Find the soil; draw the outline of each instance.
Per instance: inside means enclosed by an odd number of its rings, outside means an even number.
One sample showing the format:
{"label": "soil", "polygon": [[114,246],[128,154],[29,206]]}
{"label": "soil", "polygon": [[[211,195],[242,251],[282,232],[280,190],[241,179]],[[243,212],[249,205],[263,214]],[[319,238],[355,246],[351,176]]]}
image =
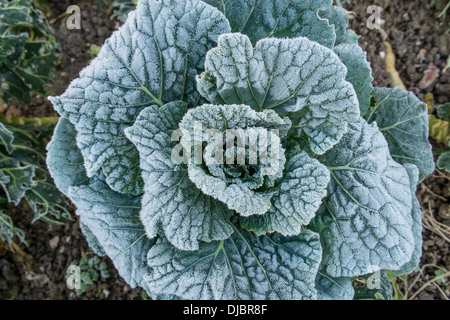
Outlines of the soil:
{"label": "soil", "polygon": [[[440,11],[429,7],[430,0],[400,1],[387,1],[365,0],[345,6],[356,14],[350,18],[350,27],[361,36],[359,43],[367,53],[372,67],[375,86],[390,86],[391,80],[385,69],[384,57],[386,50],[379,31],[367,29],[366,22],[370,15],[367,11],[367,7],[374,4],[384,7],[380,17],[384,22],[382,26],[397,58],[396,67],[406,87],[420,96],[426,93],[432,93],[436,105],[450,101],[450,71],[443,72],[450,49],[450,35],[445,33],[450,27],[448,18],[438,18]],[[62,226],[53,226],[41,221],[31,224],[33,216],[25,203],[10,211],[13,221],[27,233],[28,246],[20,245],[25,254],[35,260],[35,267],[30,267],[16,254],[0,249],[0,299],[142,299],[142,289],[131,289],[118,274],[108,257],[102,260],[107,262],[110,278],[100,280],[79,295],[67,288],[65,278],[67,266],[87,255],[93,255],[80,231],[77,217],[73,213],[73,220]],[[449,241],[443,238],[449,234],[440,234],[436,225],[450,226],[450,174],[437,171],[418,186],[417,194],[423,211],[424,223],[423,235],[424,239],[423,254],[419,270],[406,278],[410,298],[426,300],[437,300],[448,299],[450,292],[448,284],[437,280],[419,291],[428,282],[436,276],[438,270],[450,270]],[[92,58],[89,51],[93,45],[100,46],[121,23],[109,19],[108,6],[85,1],[70,1],[80,7],[82,15],[82,30],[70,30],[66,28],[65,19],[60,19],[53,24],[55,34],[60,44],[61,62],[55,73],[56,81],[48,90],[51,95],[61,94],[70,82]],[[14,102],[10,103],[5,113],[17,116],[57,116],[47,98],[36,95],[29,106]],[[441,71],[439,77],[426,88],[420,90],[420,83],[431,63]],[[67,4],[60,1],[48,1],[50,21],[66,11]],[[443,147],[431,141],[436,150]],[[402,291],[405,282],[398,280]]]}

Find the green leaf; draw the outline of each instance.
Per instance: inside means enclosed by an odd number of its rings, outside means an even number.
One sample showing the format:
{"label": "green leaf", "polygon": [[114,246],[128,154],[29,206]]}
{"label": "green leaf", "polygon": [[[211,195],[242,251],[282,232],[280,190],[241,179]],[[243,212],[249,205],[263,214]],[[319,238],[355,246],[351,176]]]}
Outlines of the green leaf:
{"label": "green leaf", "polygon": [[49,171],[52,176],[56,186],[63,194],[68,195],[68,191],[69,187],[85,184],[89,179],[86,174],[83,164],[83,158],[81,153],[76,144],[76,137],[77,133],[74,127],[68,119],[60,118],[59,122],[55,129],[53,137],[51,141],[47,146],[47,154],[46,163]]}
{"label": "green leaf", "polygon": [[352,282],[352,278],[335,278],[331,277],[324,271],[319,271],[316,278],[316,287],[318,295],[318,300],[352,300],[354,296],[355,292],[353,288]]}
{"label": "green leaf", "polygon": [[137,10],[130,13],[126,23],[106,41],[99,54],[71,85],[62,96],[50,98],[57,111],[73,123],[78,133],[77,144],[82,152],[88,177],[92,176],[101,170],[106,176],[109,186],[118,192],[138,195],[143,192],[143,182],[140,175],[138,151],[124,136],[124,129],[133,124],[139,114],[145,107],[155,104],[160,106],[175,100],[184,100],[190,105],[196,105],[199,97],[195,87],[195,75],[203,71],[203,63],[206,52],[215,45],[219,34],[229,31],[229,23],[219,11],[198,0],[143,0],[138,3]]}
{"label": "green leaf", "polygon": [[148,255],[148,263],[150,267],[150,272],[146,277],[150,287],[156,294],[175,294],[183,299],[199,299],[203,300],[222,299],[252,299],[259,300],[268,299],[272,300],[277,299],[287,300],[292,299],[316,299],[317,295],[314,283],[321,257],[321,249],[318,235],[305,229],[299,236],[287,238],[279,235],[263,236],[259,238],[252,234],[235,229],[235,233],[227,240],[201,244],[199,250],[192,252],[184,252],[173,247],[163,238],[159,239]]}
{"label": "green leaf", "polygon": [[218,47],[209,51],[206,58],[206,72],[197,78],[199,92],[211,102],[218,104],[246,104],[258,111],[271,109],[282,115],[289,115],[297,136],[306,136],[313,153],[322,154],[338,142],[346,131],[347,121],[355,121],[359,115],[357,96],[351,84],[346,81],[346,68],[333,51],[305,38],[289,39],[267,39],[259,41],[254,49],[248,37],[241,34],[228,34],[219,36]]}
{"label": "green leaf", "polygon": [[12,143],[13,143],[14,138],[13,133],[6,128],[3,123],[0,122],[0,138],[1,142],[9,155],[10,154],[13,152],[14,148]]}
{"label": "green leaf", "polygon": [[98,243],[109,257],[120,274],[130,286],[134,287],[138,286],[147,287],[143,281],[143,275],[149,271],[146,261],[146,256],[154,241],[147,238],[143,227],[139,219],[140,203],[140,198],[127,195],[122,195],[111,190],[106,183],[98,179],[93,179],[89,185],[70,187],[69,192],[70,197],[77,207],[77,213],[80,217],[81,223],[88,227],[92,234],[97,239]]}
{"label": "green leaf", "polygon": [[409,163],[415,164],[420,170],[420,182],[433,172],[435,168],[431,146],[428,140],[429,132],[428,113],[427,106],[411,93],[398,88],[391,89],[387,88],[376,88],[373,92],[373,97],[378,101],[369,111],[365,116],[366,120],[370,123],[376,122],[378,126],[388,142],[390,152],[394,160],[402,164]]}
{"label": "green leaf", "polygon": [[45,86],[53,80],[52,72],[58,62],[57,45],[55,39],[51,34],[50,28],[45,19],[45,15],[39,10],[34,8],[31,1],[27,0],[17,0],[13,1],[0,1],[0,67],[1,71],[0,84],[0,98],[7,103],[9,98],[13,97],[25,103],[30,103],[30,91],[34,91],[46,95]]}
{"label": "green leaf", "polygon": [[439,169],[448,171],[449,173],[450,171],[450,152],[446,152],[439,156],[439,157],[437,161],[437,165]]}
{"label": "green leaf", "polygon": [[393,300],[393,289],[390,281],[385,271],[378,271],[378,272],[359,277],[355,281],[356,285],[354,285],[355,293],[355,300]]}
{"label": "green leaf", "polygon": [[437,109],[437,114],[439,118],[448,121],[450,121],[450,103],[446,103],[446,104],[438,106]]}
{"label": "green leaf", "polygon": [[319,10],[331,7],[332,1],[328,0],[300,1],[280,0],[203,0],[207,3],[214,6],[223,12],[230,22],[232,31],[242,33],[248,35],[254,45],[260,39],[273,37],[276,38],[285,38],[306,37],[323,45],[331,48],[335,41],[335,34],[332,26],[328,24],[327,20],[321,19],[318,14]]}
{"label": "green leaf", "polygon": [[30,165],[22,166],[16,159],[12,158],[2,158],[0,161],[0,184],[7,196],[8,202],[12,202],[17,206],[20,202],[20,201],[24,196],[27,191],[33,187],[34,183],[33,179],[35,176],[35,172],[36,166]]}
{"label": "green leaf", "polygon": [[84,284],[88,285],[92,285],[93,283],[91,275],[89,272],[82,272],[81,275],[81,280]]}
{"label": "green leaf", "polygon": [[386,269],[397,270],[410,260],[414,250],[414,236],[412,228],[413,221],[412,216],[414,195],[411,191],[411,181],[406,169],[394,161],[390,155],[386,140],[375,124],[369,125],[362,119],[351,124],[347,133],[337,146],[319,159],[331,171],[331,182],[328,187],[328,194],[311,227],[315,231],[320,233],[324,252],[322,264],[330,276],[337,277],[350,277],[368,273],[372,270]]}
{"label": "green leaf", "polygon": [[373,90],[372,81],[373,81],[371,65],[367,60],[367,53],[362,50],[363,49],[356,44],[342,44],[334,47],[334,52],[336,53],[347,68],[348,72],[346,78],[346,80],[352,84],[358,97],[361,116],[364,116],[368,111],[371,101],[371,94]]}
{"label": "green leaf", "polygon": [[171,155],[175,142],[171,141],[172,132],[178,128],[178,124],[187,110],[187,105],[182,102],[173,102],[161,107],[153,106],[147,108],[140,114],[132,128],[126,130],[126,135],[136,146],[140,154],[142,174],[145,182],[145,193],[142,200],[141,220],[149,237],[156,237],[159,231],[163,232],[169,241],[175,246],[183,250],[197,250],[199,246],[199,240],[207,241],[227,239],[233,231],[228,221],[233,213],[224,205],[210,197],[205,195],[190,181],[185,167],[173,163]]}
{"label": "green leaf", "polygon": [[287,161],[283,178],[279,179],[276,184],[276,188],[277,192],[272,199],[272,205],[268,212],[262,216],[254,216],[247,218],[240,218],[241,226],[260,235],[270,231],[275,231],[287,236],[296,235],[300,233],[303,226],[308,225],[321,205],[322,198],[326,196],[326,188],[329,182],[330,176],[328,170],[318,161],[309,157],[305,152],[300,152]]}

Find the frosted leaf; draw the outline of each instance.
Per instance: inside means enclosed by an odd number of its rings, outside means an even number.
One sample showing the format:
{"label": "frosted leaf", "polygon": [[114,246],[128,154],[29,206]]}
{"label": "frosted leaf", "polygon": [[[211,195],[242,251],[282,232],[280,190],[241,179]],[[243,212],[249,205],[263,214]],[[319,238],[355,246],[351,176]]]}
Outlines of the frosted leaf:
{"label": "frosted leaf", "polygon": [[413,225],[412,230],[414,237],[414,250],[411,258],[409,262],[402,266],[400,269],[394,270],[397,274],[401,275],[405,275],[410,273],[414,271],[419,265],[420,259],[422,255],[422,214],[421,207],[419,201],[415,195],[417,189],[417,185],[419,181],[419,170],[415,165],[411,164],[405,164],[404,166],[407,171],[409,175],[410,179],[411,192],[413,196],[413,208],[412,213]]}
{"label": "frosted leaf", "polygon": [[219,34],[230,31],[228,20],[218,10],[198,0],[142,0],[137,4],[137,9],[129,14],[126,23],[108,39],[98,55],[87,68],[82,71],[79,78],[73,81],[63,96],[50,98],[59,113],[70,120],[75,126],[78,133],[77,144],[83,154],[87,174],[90,178],[100,170],[106,175],[107,183],[115,190],[122,193],[131,193],[136,195],[142,193],[143,182],[140,175],[138,150],[124,137],[123,130],[133,124],[140,111],[153,104],[161,105],[176,100],[183,100],[194,106],[200,97],[195,89],[195,76],[202,71],[206,52],[215,45]]}
{"label": "frosted leaf", "polygon": [[336,40],[333,46],[337,46],[344,43],[353,44],[358,44],[358,39],[361,37],[357,35],[351,30],[347,30],[348,26],[348,20],[346,16],[349,12],[343,8],[338,6],[332,6],[325,10],[321,10],[318,15],[323,18],[328,20],[330,24],[334,26],[336,36]]}
{"label": "frosted leaf", "polygon": [[236,229],[234,234],[227,240],[201,244],[199,250],[192,252],[183,252],[173,247],[164,239],[159,239],[154,247],[149,251],[148,258],[150,272],[146,277],[149,286],[153,292],[160,294],[168,293],[175,294],[183,299],[198,299],[205,300],[220,299],[269,300],[313,299],[317,297],[314,283],[321,257],[321,248],[318,235],[305,229],[299,236],[287,238],[276,235],[257,237],[252,234]]}
{"label": "frosted leaf", "polygon": [[331,181],[328,187],[328,195],[311,226],[313,230],[320,233],[324,252],[322,264],[331,277],[350,277],[368,273],[373,269],[384,269],[397,270],[411,259],[414,249],[413,221],[412,216],[414,195],[411,191],[410,177],[404,167],[395,162],[390,155],[387,143],[375,124],[369,125],[362,118],[358,122],[350,123],[348,132],[335,147],[319,159],[331,171]]}
{"label": "frosted leaf", "polygon": [[[188,166],[189,178],[202,192],[226,204],[228,208],[235,211],[242,216],[259,215],[264,214],[270,208],[273,191],[269,190],[261,191],[260,188],[266,189],[272,187],[275,179],[282,177],[285,161],[284,150],[281,146],[280,136],[270,133],[268,129],[276,129],[280,128],[286,130],[290,125],[290,121],[286,122],[272,111],[257,112],[244,105],[204,105],[189,111],[184,117],[180,124],[180,129],[184,130],[182,141],[183,145],[186,150],[192,149],[191,156],[192,158]],[[216,129],[222,136],[223,142],[219,142],[221,149],[229,137],[230,130],[234,130],[238,138],[242,143],[243,148],[236,148],[244,154],[246,147],[251,150],[250,141],[253,133],[261,134],[269,140],[267,147],[271,152],[266,153],[270,159],[269,167],[257,161],[254,165],[243,155],[245,162],[240,166],[223,161],[220,165],[215,163],[211,165],[196,162],[196,155],[195,146],[206,142],[205,150],[209,150],[210,144],[216,142],[209,140],[203,141],[206,131]],[[201,137],[196,137],[195,130],[197,124],[201,124]],[[273,172],[265,175],[263,169],[269,170],[270,166]],[[232,174],[231,170],[235,170],[239,175],[230,177]],[[261,148],[255,148],[257,154],[261,154]],[[257,136],[253,136],[255,142],[260,141]],[[279,147],[274,149],[276,143]],[[230,148],[233,153],[235,148]],[[224,155],[228,151],[224,150]]]}
{"label": "frosted leaf", "polygon": [[12,154],[14,148],[12,144],[14,139],[14,137],[13,133],[6,128],[3,123],[0,122],[0,139],[4,146],[8,154]]}
{"label": "frosted leaf", "polygon": [[149,270],[146,259],[147,253],[155,241],[147,238],[143,227],[139,219],[140,203],[140,198],[127,195],[123,195],[111,190],[104,182],[98,179],[92,179],[91,184],[75,187],[69,187],[69,196],[77,207],[77,213],[80,217],[81,224],[84,225],[84,231],[89,230],[92,237],[90,244],[96,238],[96,248],[102,248],[104,253],[109,256],[118,272],[131,287],[142,286],[146,289],[146,284],[143,280],[143,277]]}
{"label": "frosted leaf", "polygon": [[96,255],[101,256],[101,257],[106,256],[106,254],[103,249],[98,240],[92,232],[85,224],[81,223],[80,224],[80,228],[87,241],[90,248]]}
{"label": "frosted leaf", "polygon": [[145,193],[142,200],[141,220],[149,237],[155,237],[161,231],[172,244],[182,250],[197,250],[199,246],[199,240],[207,241],[227,239],[233,231],[229,222],[232,212],[224,205],[212,198],[203,194],[189,179],[186,166],[174,164],[171,157],[172,150],[176,143],[171,141],[173,131],[177,129],[179,122],[187,110],[187,105],[182,102],[173,102],[161,107],[153,106],[147,108],[141,113],[133,126],[126,130],[126,135],[136,146],[140,154],[142,174],[145,184]]}
{"label": "frosted leaf", "polygon": [[254,50],[248,37],[241,34],[227,34],[219,36],[218,47],[208,52],[205,65],[206,72],[197,78],[199,92],[211,102],[218,104],[246,104],[258,111],[271,109],[282,115],[288,115],[291,120],[297,136],[305,136],[313,152],[321,155],[338,142],[346,131],[347,121],[355,121],[359,115],[358,100],[353,86],[345,80],[347,72],[346,68],[337,55],[331,50],[305,38],[287,39],[266,39],[259,41]]}
{"label": "frosted leaf", "polygon": [[336,53],[347,68],[348,72],[346,78],[346,80],[352,84],[356,92],[358,98],[361,116],[364,116],[367,112],[369,108],[371,100],[371,94],[373,90],[372,81],[373,81],[371,65],[367,60],[367,54],[356,44],[342,44],[334,47],[334,52]]}
{"label": "frosted leaf", "polygon": [[318,300],[352,300],[354,296],[355,292],[353,288],[352,282],[352,278],[335,278],[331,277],[324,271],[319,271],[316,278],[316,287],[318,296]]}
{"label": "frosted leaf", "polygon": [[86,174],[83,164],[83,158],[81,153],[76,144],[76,130],[67,118],[60,118],[51,141],[47,146],[47,166],[56,186],[63,194],[67,196],[69,187],[85,184],[89,179]]}
{"label": "frosted leaf", "polygon": [[377,101],[374,107],[369,110],[365,117],[369,123],[376,122],[381,131],[387,140],[391,154],[394,160],[402,164],[408,163],[415,164],[419,169],[421,181],[433,172],[435,167],[431,146],[428,139],[429,135],[429,129],[428,110],[426,104],[421,102],[413,93],[397,88],[392,89],[388,88],[376,88],[373,92],[373,96]]}
{"label": "frosted leaf", "polygon": [[285,0],[204,0],[204,2],[211,4],[223,12],[230,22],[232,30],[232,32],[239,32],[248,35],[253,44],[263,38],[290,38],[302,36],[331,48],[335,41],[336,37],[333,27],[325,20],[320,18],[318,14],[319,10],[331,8],[332,0],[297,1]]}
{"label": "frosted leaf", "polygon": [[300,152],[288,160],[283,177],[277,181],[276,194],[272,199],[272,205],[268,212],[262,216],[254,216],[247,218],[241,218],[239,223],[247,230],[252,231],[259,235],[274,231],[281,233],[285,236],[296,235],[300,233],[303,225],[308,225],[322,203],[322,198],[326,196],[326,188],[329,182],[330,176],[328,170],[318,161],[309,157],[305,152]]}

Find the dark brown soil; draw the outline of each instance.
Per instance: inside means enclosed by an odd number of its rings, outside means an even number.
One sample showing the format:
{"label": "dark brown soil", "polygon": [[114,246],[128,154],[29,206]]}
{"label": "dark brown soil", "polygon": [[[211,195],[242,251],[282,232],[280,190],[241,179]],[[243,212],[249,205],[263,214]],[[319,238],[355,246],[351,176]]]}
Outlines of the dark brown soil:
{"label": "dark brown soil", "polygon": [[[374,4],[383,6],[382,18],[385,22],[382,27],[386,32],[397,58],[396,67],[407,88],[414,90],[417,94],[432,93],[436,104],[440,104],[450,101],[450,71],[443,72],[449,52],[450,36],[444,32],[450,27],[447,20],[438,18],[439,11],[427,7],[429,0],[402,1],[387,1],[365,0],[346,7],[357,14],[351,21],[351,27],[357,34],[361,35],[360,44],[367,53],[372,66],[375,86],[389,86],[391,82],[389,74],[385,71],[383,55],[386,51],[378,30],[369,30],[365,25],[370,14],[366,13],[367,7]],[[0,299],[141,299],[142,289],[132,290],[118,275],[108,258],[103,259],[108,262],[111,277],[100,281],[89,288],[87,292],[78,296],[66,287],[65,277],[67,268],[71,262],[90,252],[84,237],[80,233],[77,218],[63,226],[52,226],[42,222],[30,223],[32,215],[24,204],[10,211],[14,221],[20,228],[26,230],[29,247],[21,246],[26,253],[34,258],[38,266],[31,275],[15,255],[0,248]],[[445,226],[450,227],[450,175],[436,172],[418,186],[418,195],[424,214],[424,220],[427,227],[423,229],[424,242],[421,266],[423,270],[408,276],[409,298],[428,281],[434,278],[439,267],[446,270],[450,270],[449,243],[434,229],[429,227],[431,217]],[[70,1],[81,6],[82,18],[82,30],[68,30],[65,25],[65,18],[58,21],[52,26],[61,45],[61,63],[55,75],[57,80],[49,89],[50,94],[61,94],[70,82],[88,62],[91,58],[88,52],[92,45],[100,46],[118,25],[118,22],[110,20],[107,13],[107,6],[94,5],[89,1]],[[28,106],[17,103],[9,104],[6,114],[26,116],[51,116],[56,115],[51,105],[45,98],[36,96],[33,103]],[[415,298],[440,300],[450,296],[450,289],[447,282],[428,285]],[[419,84],[430,64],[436,65],[440,70],[440,77],[426,89],[419,90]],[[51,9],[51,19],[66,11],[67,3],[59,1],[48,1]],[[413,283],[418,275],[418,282]]]}

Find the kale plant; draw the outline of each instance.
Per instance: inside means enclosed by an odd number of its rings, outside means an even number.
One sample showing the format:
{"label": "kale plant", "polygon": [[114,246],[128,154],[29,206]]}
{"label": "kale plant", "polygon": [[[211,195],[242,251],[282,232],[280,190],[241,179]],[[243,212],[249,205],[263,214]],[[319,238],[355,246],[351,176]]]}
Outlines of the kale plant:
{"label": "kale plant", "polygon": [[52,34],[43,12],[35,8],[30,0],[0,0],[0,99],[6,102],[11,96],[25,103],[30,103],[30,92],[33,91],[42,94],[46,94],[45,85],[49,83],[52,79],[52,72],[58,62],[57,47],[56,40]]}
{"label": "kale plant", "polygon": [[332,1],[219,0],[141,0],[122,27],[107,40],[99,54],[62,95],[50,98],[61,118],[48,149],[47,163],[59,189],[76,204],[83,232],[96,253],[109,256],[122,277],[132,286],[141,286],[155,299],[356,299],[352,278],[384,270],[406,275],[415,269],[421,255],[421,211],[415,192],[418,183],[433,171],[434,165],[428,138],[427,107],[412,94],[399,89],[373,88],[370,66],[355,34],[347,29],[346,10],[332,6]]}

